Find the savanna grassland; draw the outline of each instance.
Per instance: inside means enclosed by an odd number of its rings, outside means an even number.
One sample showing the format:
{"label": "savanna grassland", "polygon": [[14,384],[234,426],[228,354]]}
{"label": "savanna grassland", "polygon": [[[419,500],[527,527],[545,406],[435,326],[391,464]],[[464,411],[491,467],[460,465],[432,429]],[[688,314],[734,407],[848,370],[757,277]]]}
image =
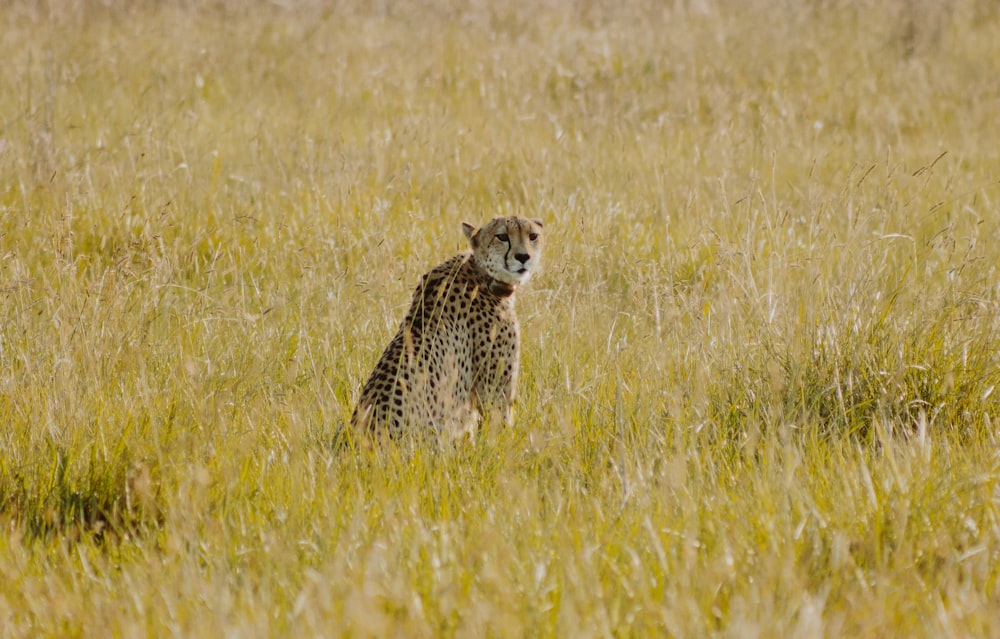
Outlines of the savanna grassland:
{"label": "savanna grassland", "polygon": [[[816,0],[355,2],[9,0],[0,9],[0,637],[448,637],[954,637],[1000,636],[1000,8],[989,0],[849,2]],[[413,442],[366,452],[337,437],[364,379],[401,319],[419,274],[465,247],[459,224],[512,212],[546,220],[545,269],[518,295],[525,350],[515,427],[453,450]]]}

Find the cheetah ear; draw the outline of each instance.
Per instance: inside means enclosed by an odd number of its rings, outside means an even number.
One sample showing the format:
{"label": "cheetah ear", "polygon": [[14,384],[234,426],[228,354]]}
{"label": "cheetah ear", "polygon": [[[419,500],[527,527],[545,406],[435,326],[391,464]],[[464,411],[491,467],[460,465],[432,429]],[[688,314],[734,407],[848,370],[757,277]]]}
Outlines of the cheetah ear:
{"label": "cheetah ear", "polygon": [[473,225],[467,222],[462,222],[462,231],[469,241],[473,249],[477,248],[478,241],[479,229]]}

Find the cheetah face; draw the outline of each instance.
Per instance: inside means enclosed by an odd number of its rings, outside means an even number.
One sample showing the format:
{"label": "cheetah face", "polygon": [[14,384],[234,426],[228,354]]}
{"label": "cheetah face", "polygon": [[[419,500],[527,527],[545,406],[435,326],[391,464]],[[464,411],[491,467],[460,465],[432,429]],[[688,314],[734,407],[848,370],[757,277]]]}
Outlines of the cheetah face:
{"label": "cheetah face", "polygon": [[513,216],[494,218],[479,229],[468,223],[463,223],[463,231],[470,242],[476,264],[496,280],[512,285],[516,285],[526,282],[539,264],[542,241],[542,221]]}

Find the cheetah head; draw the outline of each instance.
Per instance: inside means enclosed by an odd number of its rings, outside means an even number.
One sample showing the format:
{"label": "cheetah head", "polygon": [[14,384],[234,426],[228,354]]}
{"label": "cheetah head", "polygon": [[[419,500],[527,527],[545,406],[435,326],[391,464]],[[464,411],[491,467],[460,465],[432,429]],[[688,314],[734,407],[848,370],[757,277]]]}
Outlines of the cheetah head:
{"label": "cheetah head", "polygon": [[475,263],[493,279],[513,287],[527,281],[539,265],[542,242],[542,222],[517,216],[494,218],[480,228],[468,223],[463,222],[463,231],[470,243]]}

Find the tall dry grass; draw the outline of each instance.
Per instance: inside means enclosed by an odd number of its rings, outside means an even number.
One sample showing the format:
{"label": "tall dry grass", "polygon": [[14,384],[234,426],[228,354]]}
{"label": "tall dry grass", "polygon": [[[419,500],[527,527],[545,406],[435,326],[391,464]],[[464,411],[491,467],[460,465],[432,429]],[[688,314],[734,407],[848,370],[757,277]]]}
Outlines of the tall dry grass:
{"label": "tall dry grass", "polygon": [[[998,633],[1000,542],[996,440],[1000,145],[1000,10],[988,0],[849,2],[411,2],[407,3],[15,1],[0,6],[0,522],[0,636],[988,636]],[[519,297],[525,341],[517,428],[452,452],[405,446],[363,454],[330,445],[381,348],[394,331],[419,274],[463,247],[458,225],[510,211],[546,219],[546,269]]]}

